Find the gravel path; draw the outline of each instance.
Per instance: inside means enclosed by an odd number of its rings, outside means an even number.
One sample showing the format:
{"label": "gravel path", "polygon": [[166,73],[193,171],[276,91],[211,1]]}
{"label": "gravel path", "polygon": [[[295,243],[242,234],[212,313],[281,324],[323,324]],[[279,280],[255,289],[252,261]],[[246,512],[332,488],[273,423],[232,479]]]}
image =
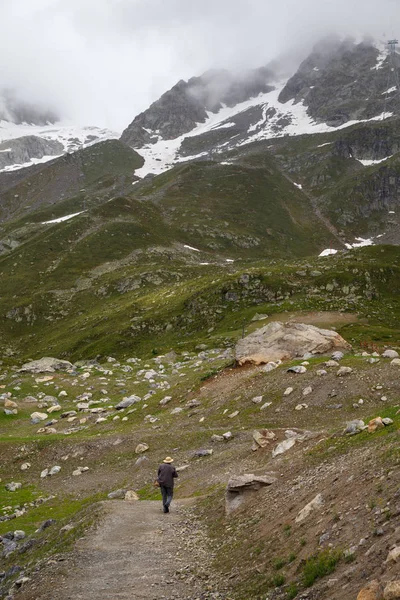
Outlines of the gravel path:
{"label": "gravel path", "polygon": [[62,600],[152,600],[169,599],[190,600],[199,598],[224,598],[215,589],[206,570],[202,571],[200,564],[206,566],[208,553],[204,547],[204,535],[188,517],[183,503],[174,502],[169,514],[163,515],[160,502],[145,501],[137,502],[114,501],[105,503],[106,511],[104,519],[95,530],[77,543],[73,563],[69,569],[66,578],[57,591],[57,599]]}

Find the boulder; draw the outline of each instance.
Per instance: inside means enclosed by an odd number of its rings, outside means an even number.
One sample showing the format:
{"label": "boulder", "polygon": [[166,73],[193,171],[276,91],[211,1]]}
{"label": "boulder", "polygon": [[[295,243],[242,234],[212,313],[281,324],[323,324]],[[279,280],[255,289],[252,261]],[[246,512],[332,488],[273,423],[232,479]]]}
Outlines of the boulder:
{"label": "boulder", "polygon": [[140,454],[146,452],[148,449],[149,451],[149,445],[145,443],[141,443],[136,446],[135,451],[136,454]]}
{"label": "boulder", "polygon": [[346,367],[342,366],[338,371],[336,376],[341,377],[351,374],[353,370],[351,367]]}
{"label": "boulder", "polygon": [[40,373],[48,373],[55,372],[60,370],[65,371],[73,369],[73,365],[68,361],[58,359],[50,357],[44,357],[44,358],[27,363],[22,366],[19,372]]}
{"label": "boulder", "polygon": [[35,412],[31,414],[30,420],[31,424],[36,424],[40,423],[40,422],[48,419],[48,414],[45,413]]}
{"label": "boulder", "polygon": [[309,516],[312,512],[321,508],[324,503],[322,495],[318,494],[315,498],[304,507],[298,514],[295,520],[296,523],[300,523]]}
{"label": "boulder", "polygon": [[297,365],[292,367],[291,367],[288,369],[287,370],[288,373],[303,374],[307,371],[306,367],[301,365]]}
{"label": "boulder", "polygon": [[229,481],[226,490],[225,501],[226,499],[226,512],[229,514],[241,505],[248,495],[251,495],[258,491],[263,487],[272,485],[276,480],[275,476],[267,475],[244,474],[239,476],[232,477]]}
{"label": "boulder", "polygon": [[252,363],[257,365],[302,357],[307,353],[313,355],[326,353],[337,349],[350,350],[351,346],[337,333],[333,331],[321,329],[314,326],[300,323],[292,323],[272,322],[242,339],[237,343],[235,351],[236,359],[240,365],[247,363]]}
{"label": "boulder", "polygon": [[364,421],[357,419],[347,423],[346,427],[344,431],[344,434],[351,435],[359,434],[361,432],[366,428]]}
{"label": "boulder", "polygon": [[129,490],[125,493],[124,500],[127,501],[137,501],[139,500],[139,496],[138,495],[135,491],[131,490]]}
{"label": "boulder", "polygon": [[382,355],[383,356],[381,357],[394,359],[399,357],[399,355],[397,351],[390,349],[386,349]]}
{"label": "boulder", "polygon": [[290,449],[294,446],[296,442],[296,438],[294,436],[293,438],[287,439],[281,442],[273,449],[272,453],[272,457],[274,458],[284,453]]}
{"label": "boulder", "polygon": [[400,598],[400,580],[396,580],[391,582],[387,583],[384,589],[384,594],[383,596],[384,600],[399,600]]}
{"label": "boulder", "polygon": [[18,409],[18,404],[13,401],[9,399],[5,399],[4,403],[4,407],[7,409],[11,409],[12,410],[14,409]]}
{"label": "boulder", "polygon": [[107,497],[110,499],[125,499],[125,497],[128,492],[128,490],[126,489],[119,489],[109,493]]}
{"label": "boulder", "polygon": [[116,410],[121,410],[129,407],[141,401],[141,398],[137,396],[133,395],[123,399],[122,401],[118,403],[115,407]]}
{"label": "boulder", "polygon": [[5,489],[10,492],[14,492],[22,488],[22,484],[18,482],[11,482],[5,485]]}
{"label": "boulder", "polygon": [[388,563],[395,563],[400,562],[400,546],[395,546],[395,547],[391,549],[389,553],[385,562]]}
{"label": "boulder", "polygon": [[380,429],[383,429],[385,426],[381,417],[377,417],[368,422],[368,431],[369,433],[373,433]]}
{"label": "boulder", "polygon": [[60,405],[56,404],[48,408],[47,412],[50,414],[54,412],[58,412],[62,410],[62,407]]}
{"label": "boulder", "polygon": [[357,597],[357,600],[383,600],[383,590],[381,585],[377,580],[373,580],[367,584],[364,588],[362,588]]}

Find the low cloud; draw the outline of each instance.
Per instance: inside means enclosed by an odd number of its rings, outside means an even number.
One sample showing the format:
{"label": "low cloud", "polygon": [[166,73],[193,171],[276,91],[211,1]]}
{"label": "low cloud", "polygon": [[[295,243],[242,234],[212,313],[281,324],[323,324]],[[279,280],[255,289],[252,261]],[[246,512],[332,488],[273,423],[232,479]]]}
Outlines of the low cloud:
{"label": "low cloud", "polygon": [[0,82],[3,87],[15,89],[21,97],[58,113],[81,124],[95,124],[119,130],[180,79],[187,79],[211,68],[241,69],[260,67],[282,53],[297,62],[317,39],[331,32],[358,35],[369,33],[376,38],[385,39],[399,35],[393,28],[399,14],[400,0],[381,0],[378,7],[376,0],[337,0],[333,2],[314,0],[204,0],[200,3],[186,0],[66,0],[0,0]]}

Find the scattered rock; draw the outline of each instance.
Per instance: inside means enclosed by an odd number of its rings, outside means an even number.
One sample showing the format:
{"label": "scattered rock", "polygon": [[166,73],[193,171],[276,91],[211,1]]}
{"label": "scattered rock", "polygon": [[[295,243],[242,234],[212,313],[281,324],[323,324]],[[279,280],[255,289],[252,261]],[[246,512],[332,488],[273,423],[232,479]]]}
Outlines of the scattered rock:
{"label": "scattered rock", "polygon": [[21,471],[25,471],[31,468],[31,464],[28,462],[26,462],[22,464],[20,468]]}
{"label": "scattered rock", "polygon": [[295,388],[290,387],[286,388],[286,389],[283,394],[284,396],[288,396],[293,393],[294,389]]}
{"label": "scattered rock", "polygon": [[260,404],[262,402],[263,398],[263,396],[257,396],[253,398],[252,401],[255,404]]}
{"label": "scattered rock", "polygon": [[303,396],[306,396],[312,393],[313,392],[313,388],[310,386],[309,386],[305,388],[302,393]]}
{"label": "scattered rock", "polygon": [[400,546],[395,546],[397,547],[392,548],[389,553],[387,557],[385,562],[388,563],[394,562],[395,563],[400,562]]}

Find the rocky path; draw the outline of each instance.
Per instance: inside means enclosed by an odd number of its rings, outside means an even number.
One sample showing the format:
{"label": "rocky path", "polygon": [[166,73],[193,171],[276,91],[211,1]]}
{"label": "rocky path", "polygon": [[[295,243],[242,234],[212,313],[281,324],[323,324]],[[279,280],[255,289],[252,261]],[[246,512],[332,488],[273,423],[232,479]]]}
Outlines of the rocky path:
{"label": "rocky path", "polygon": [[[105,516],[97,528],[77,543],[72,562],[64,572],[63,581],[57,581],[57,599],[62,600],[192,600],[210,598],[226,598],[216,590],[207,567],[209,556],[201,527],[197,527],[184,502],[174,502],[170,514],[163,515],[160,502],[149,501],[133,502],[114,501],[105,503]],[[46,595],[34,595],[39,600],[48,600]]]}

